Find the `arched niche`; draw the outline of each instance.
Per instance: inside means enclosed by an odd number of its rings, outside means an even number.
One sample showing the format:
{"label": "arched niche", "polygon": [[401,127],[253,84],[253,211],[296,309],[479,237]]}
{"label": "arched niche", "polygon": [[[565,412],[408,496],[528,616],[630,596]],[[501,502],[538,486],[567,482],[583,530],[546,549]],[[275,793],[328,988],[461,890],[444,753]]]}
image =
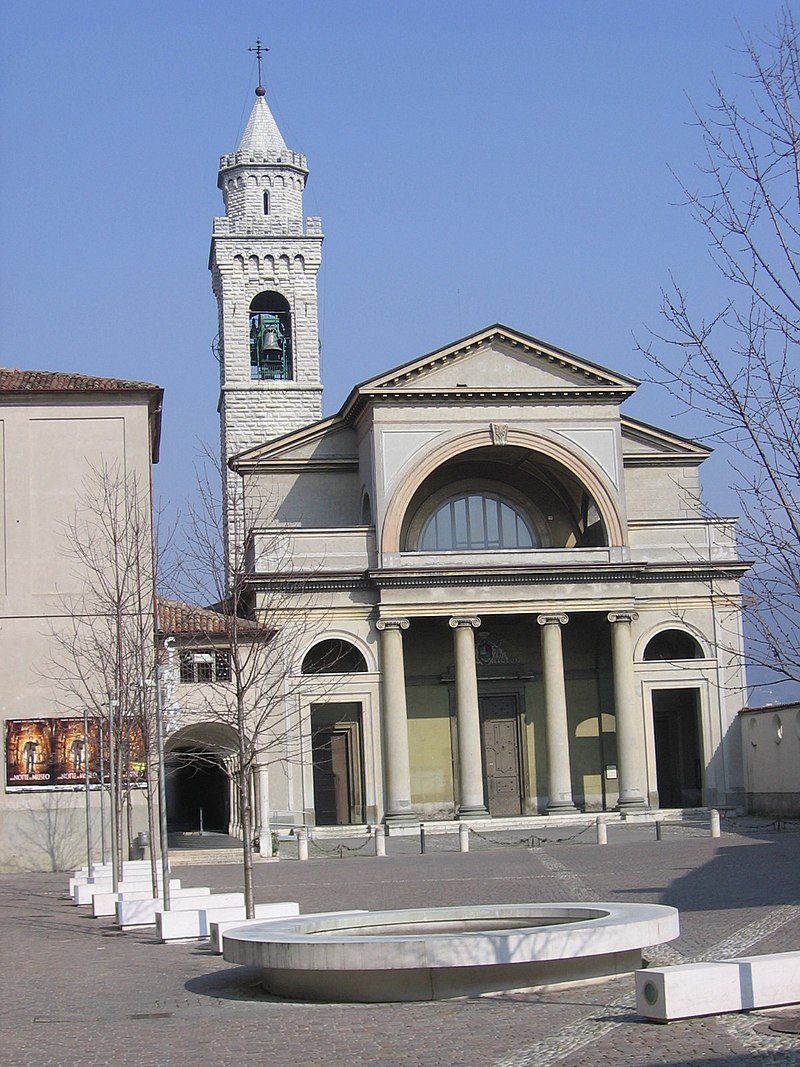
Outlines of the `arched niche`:
{"label": "arched niche", "polygon": [[415,551],[415,536],[437,502],[471,484],[516,501],[524,501],[526,513],[538,532],[542,548],[621,546],[625,543],[625,529],[614,492],[604,475],[559,441],[531,431],[509,428],[504,445],[494,445],[489,428],[458,436],[438,446],[405,473],[390,500],[382,530],[381,551],[393,553]]}
{"label": "arched niche", "polygon": [[251,302],[249,312],[249,334],[251,378],[263,380],[292,380],[293,376],[291,309],[288,300],[280,293],[271,290],[260,292]]}

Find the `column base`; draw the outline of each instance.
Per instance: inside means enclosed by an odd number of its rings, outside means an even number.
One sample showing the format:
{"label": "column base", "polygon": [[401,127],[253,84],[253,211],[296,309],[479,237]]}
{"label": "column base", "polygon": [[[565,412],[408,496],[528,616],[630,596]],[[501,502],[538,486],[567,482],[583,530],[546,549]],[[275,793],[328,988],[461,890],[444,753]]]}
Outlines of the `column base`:
{"label": "column base", "polygon": [[478,807],[467,807],[459,808],[456,817],[458,820],[471,819],[486,819],[490,818],[490,813],[483,805]]}
{"label": "column base", "polygon": [[385,824],[392,826],[405,826],[418,825],[420,822],[420,817],[413,812],[399,812],[389,813],[387,812],[383,820]]}
{"label": "column base", "polygon": [[648,812],[650,808],[646,801],[642,797],[633,797],[620,799],[614,809],[622,814],[627,812],[638,813]]}
{"label": "column base", "polygon": [[579,809],[571,802],[552,802],[547,805],[546,815],[569,814],[575,814],[579,813]]}

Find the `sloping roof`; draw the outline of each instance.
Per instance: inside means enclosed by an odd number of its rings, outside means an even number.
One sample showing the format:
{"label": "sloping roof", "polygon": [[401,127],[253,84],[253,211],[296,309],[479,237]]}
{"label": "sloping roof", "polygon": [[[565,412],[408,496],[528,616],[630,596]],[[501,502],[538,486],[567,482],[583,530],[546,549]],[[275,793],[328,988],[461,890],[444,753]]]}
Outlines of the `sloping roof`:
{"label": "sloping roof", "polygon": [[73,372],[0,368],[0,396],[18,397],[40,395],[105,394],[144,393],[147,397],[150,420],[151,455],[153,464],[159,460],[163,388],[150,382],[85,375]]}
{"label": "sloping roof", "polygon": [[162,392],[159,386],[148,382],[91,376],[72,372],[0,368],[0,393],[100,392],[119,392],[123,391],[148,392]]}
{"label": "sloping roof", "polygon": [[[223,636],[226,632],[226,615],[211,608],[205,608],[179,601],[159,597],[157,601],[158,617],[158,631],[160,635],[192,636],[205,635],[212,636],[216,634]],[[251,620],[239,617],[238,624],[241,629],[258,629],[257,624]]]}

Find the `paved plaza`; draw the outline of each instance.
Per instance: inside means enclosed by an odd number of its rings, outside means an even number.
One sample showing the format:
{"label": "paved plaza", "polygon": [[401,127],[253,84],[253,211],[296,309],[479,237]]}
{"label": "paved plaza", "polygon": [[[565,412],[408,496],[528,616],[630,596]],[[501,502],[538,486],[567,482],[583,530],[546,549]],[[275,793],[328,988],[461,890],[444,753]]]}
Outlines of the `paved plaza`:
{"label": "paved plaza", "polygon": [[[282,1002],[260,992],[253,972],[231,966],[199,944],[160,945],[152,930],[122,934],[107,919],[94,919],[65,899],[66,874],[0,874],[3,958],[0,1006],[0,1061],[7,1067],[83,1065],[211,1067],[256,1063],[269,1067],[332,1067],[371,1064],[411,1067],[511,1067],[679,1064],[694,1067],[788,1067],[800,1064],[800,1036],[770,1029],[786,1009],[654,1025],[636,1018],[631,976],[561,990],[416,1004],[350,1005]],[[604,849],[583,836],[574,842],[492,843],[463,856],[442,842],[422,855],[392,839],[386,859],[344,849],[320,858],[259,863],[256,872],[258,901],[297,899],[303,911],[566,900],[638,901],[670,904],[680,909],[682,936],[654,952],[654,962],[667,963],[800,949],[800,832],[751,825],[714,840],[702,834],[671,829],[659,843],[651,832],[614,833]],[[241,889],[239,866],[235,863],[177,867],[184,885],[210,885],[218,891]]]}

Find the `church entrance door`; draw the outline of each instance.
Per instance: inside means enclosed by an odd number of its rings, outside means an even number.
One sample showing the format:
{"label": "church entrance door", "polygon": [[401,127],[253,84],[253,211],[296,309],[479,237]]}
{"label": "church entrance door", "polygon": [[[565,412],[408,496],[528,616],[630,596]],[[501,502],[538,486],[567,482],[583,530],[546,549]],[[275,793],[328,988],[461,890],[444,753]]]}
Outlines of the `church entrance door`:
{"label": "church entrance door", "polygon": [[702,760],[699,723],[699,690],[691,688],[654,690],[652,696],[656,757],[656,766],[659,803],[662,808],[678,808],[699,807],[702,802]]}
{"label": "church entrance door", "polygon": [[492,817],[515,816],[522,814],[523,806],[519,711],[516,697],[512,695],[482,696],[480,702],[484,751],[485,793],[489,813]]}
{"label": "church entrance door", "polygon": [[361,743],[361,707],[355,705],[316,705],[312,707],[312,742],[315,820],[317,825],[346,825],[364,822]]}

